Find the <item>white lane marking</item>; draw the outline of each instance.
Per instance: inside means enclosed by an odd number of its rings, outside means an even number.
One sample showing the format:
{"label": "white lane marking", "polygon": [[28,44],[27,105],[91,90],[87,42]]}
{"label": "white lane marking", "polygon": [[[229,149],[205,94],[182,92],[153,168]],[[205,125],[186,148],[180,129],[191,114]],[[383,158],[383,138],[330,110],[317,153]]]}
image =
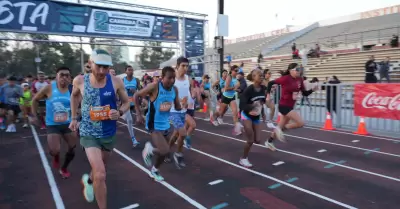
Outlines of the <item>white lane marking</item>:
{"label": "white lane marking", "polygon": [[[199,209],[206,209],[206,207],[205,207],[188,196],[165,181],[159,182],[159,183],[164,186],[177,195],[181,197],[189,203],[195,207]],[[130,162],[137,167],[150,176],[150,171],[134,160],[117,149],[115,148],[112,150]]]}
{"label": "white lane marking", "polygon": [[133,209],[139,207],[139,204],[135,203],[137,204],[134,204],[127,206],[123,208],[120,209]]}
{"label": "white lane marking", "polygon": [[319,131],[332,132],[343,134],[355,136],[362,137],[378,139],[386,140],[389,141],[400,142],[400,140],[399,140],[388,138],[376,136],[366,135],[367,136],[362,136],[349,132],[342,131],[332,130],[327,131],[320,128],[312,127],[308,126],[304,126],[304,128],[319,130]]}
{"label": "white lane marking", "polygon": [[216,180],[208,183],[210,185],[215,185],[223,182],[223,180],[219,179],[220,180]]}
{"label": "white lane marking", "polygon": [[[23,136],[25,137],[21,137],[24,138],[33,138],[35,136]],[[47,136],[47,134],[43,134],[39,135],[36,136],[40,137],[43,136]]]}
{"label": "white lane marking", "polygon": [[31,125],[31,130],[41,159],[49,184],[54,201],[57,209],[65,209],[65,206],[62,199],[59,191],[53,174],[43,148],[39,139],[39,137],[34,126]]}
{"label": "white lane marking", "polygon": [[[338,201],[330,198],[308,190],[302,188],[286,182],[273,177],[254,170],[243,167],[226,160],[217,157],[201,151],[193,148],[191,150],[201,154],[232,166],[252,173],[271,180],[282,184],[292,188],[303,192],[319,198],[346,208],[351,209],[357,209],[357,208]],[[147,132],[141,129],[135,127],[133,128],[144,133],[148,134]],[[120,123],[124,124],[124,123],[117,121]]]}
{"label": "white lane marking", "polygon": [[321,152],[326,152],[328,150],[322,149],[320,150],[319,150],[316,152],[323,153]]}
{"label": "white lane marking", "polygon": [[356,143],[360,141],[361,140],[354,140],[350,142]]}
{"label": "white lane marking", "polygon": [[275,166],[281,165],[285,163],[283,161],[279,161],[275,163],[272,164]]}
{"label": "white lane marking", "polygon": [[[332,164],[341,167],[360,172],[384,178],[395,181],[400,182],[400,179],[388,176],[381,174],[376,173],[360,169],[357,168],[344,165],[338,164],[334,162],[324,160],[317,158],[311,157],[309,156],[296,153],[280,149],[275,149],[278,151],[289,154],[305,158],[310,159],[328,164]],[[219,136],[225,138],[234,140],[242,143],[246,143],[246,142],[235,138],[207,131],[196,128],[196,131],[198,131],[206,133],[213,135]],[[267,147],[259,144],[253,144],[253,145],[265,148],[265,149],[269,149]]]}

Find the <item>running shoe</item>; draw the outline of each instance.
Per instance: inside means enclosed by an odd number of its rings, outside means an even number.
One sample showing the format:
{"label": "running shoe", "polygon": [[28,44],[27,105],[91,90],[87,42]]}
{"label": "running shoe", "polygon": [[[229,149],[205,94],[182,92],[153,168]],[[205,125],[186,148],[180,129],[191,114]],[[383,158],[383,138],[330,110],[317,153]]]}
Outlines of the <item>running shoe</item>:
{"label": "running shoe", "polygon": [[150,172],[150,176],[156,181],[159,182],[164,181],[164,178],[160,175],[158,170],[154,168],[152,168]]}
{"label": "running shoe", "polygon": [[61,168],[59,171],[60,174],[63,179],[66,179],[70,177],[70,174],[66,168]]}
{"label": "running shoe", "polygon": [[88,183],[89,177],[89,175],[88,174],[84,174],[82,177],[81,182],[84,188],[83,191],[84,198],[85,198],[87,202],[93,202],[94,200],[94,194],[93,185]]}
{"label": "running shoe", "polygon": [[275,135],[276,133],[276,137],[279,141],[283,142],[286,142],[284,135],[282,131],[279,127],[277,127],[274,129]]}
{"label": "running shoe", "polygon": [[28,124],[25,123],[23,126],[23,128],[28,128]]}
{"label": "running shoe", "polygon": [[150,142],[146,142],[145,146],[142,152],[142,156],[144,161],[146,165],[146,166],[150,167],[152,164],[152,158],[153,152],[152,154],[153,148]]}
{"label": "running shoe", "polygon": [[272,151],[276,151],[276,147],[274,146],[273,142],[270,142],[266,141],[265,144],[266,147]]}
{"label": "running shoe", "polygon": [[7,126],[7,128],[6,132],[16,132],[16,128],[15,124],[11,124]]}
{"label": "running shoe", "polygon": [[239,164],[243,166],[243,167],[250,168],[253,166],[249,161],[247,158],[241,158],[239,162]]}
{"label": "running shoe", "polygon": [[184,147],[188,148],[186,149],[191,149],[191,137],[190,136],[186,136],[186,137],[184,141]]}
{"label": "running shoe", "polygon": [[269,120],[269,122],[268,120],[266,124],[268,128],[273,129],[275,128],[275,126],[272,122],[272,121]]}
{"label": "running shoe", "polygon": [[217,120],[220,125],[224,124],[223,123],[223,119],[219,117],[218,116]]}
{"label": "running shoe", "polygon": [[233,132],[232,132],[234,136],[238,136],[239,135],[242,133],[241,130],[241,124],[240,123],[236,123],[234,129],[233,127]]}
{"label": "running shoe", "polygon": [[138,147],[136,146],[140,144],[136,139],[133,135],[132,140],[133,146],[132,144],[133,148]]}
{"label": "running shoe", "polygon": [[5,130],[6,128],[5,124],[3,123],[1,124],[0,125],[0,130]]}
{"label": "running shoe", "polygon": [[173,157],[175,162],[175,166],[176,165],[178,169],[180,169],[186,166],[186,164],[184,162],[184,158],[182,153],[175,153]]}
{"label": "running shoe", "polygon": [[55,157],[53,157],[52,161],[52,165],[54,169],[59,169],[60,165],[59,160],[59,158]]}

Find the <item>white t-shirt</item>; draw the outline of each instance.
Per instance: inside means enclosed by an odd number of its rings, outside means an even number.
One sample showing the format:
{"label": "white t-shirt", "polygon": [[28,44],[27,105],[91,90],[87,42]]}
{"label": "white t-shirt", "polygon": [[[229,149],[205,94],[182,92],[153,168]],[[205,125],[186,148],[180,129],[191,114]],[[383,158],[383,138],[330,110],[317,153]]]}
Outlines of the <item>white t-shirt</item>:
{"label": "white t-shirt", "polygon": [[[178,95],[180,102],[185,97],[187,97],[188,101],[188,109],[194,109],[194,102],[192,98],[191,100],[190,87],[190,83],[189,78],[186,74],[184,80],[180,80],[176,79],[174,85],[177,89],[178,91]],[[182,108],[182,110],[178,111],[175,108],[173,103],[170,112],[173,112],[186,113],[187,109],[186,108]]]}

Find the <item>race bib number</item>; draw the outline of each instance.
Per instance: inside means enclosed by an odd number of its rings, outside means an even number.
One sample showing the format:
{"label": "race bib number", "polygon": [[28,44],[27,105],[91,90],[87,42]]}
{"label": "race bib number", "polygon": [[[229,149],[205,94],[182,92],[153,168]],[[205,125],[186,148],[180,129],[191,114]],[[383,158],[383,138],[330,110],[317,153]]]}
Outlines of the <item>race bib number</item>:
{"label": "race bib number", "polygon": [[129,102],[132,102],[133,104],[134,100],[134,97],[132,96],[133,97],[128,97]]}
{"label": "race bib number", "polygon": [[54,122],[58,123],[65,122],[68,120],[68,112],[55,112],[54,115]]}
{"label": "race bib number", "polygon": [[298,99],[300,95],[299,92],[293,92],[292,96],[293,100],[297,100]]}
{"label": "race bib number", "polygon": [[104,106],[94,107],[91,107],[90,112],[90,118],[92,121],[96,121],[109,120],[109,118],[110,106],[108,105]]}
{"label": "race bib number", "polygon": [[[188,97],[187,96],[185,97],[182,99],[181,99],[180,103],[182,108],[187,108],[188,103],[187,103],[188,101]],[[185,104],[187,105],[184,105]]]}
{"label": "race bib number", "polygon": [[171,103],[169,102],[163,102],[160,106],[160,112],[169,112],[171,108]]}
{"label": "race bib number", "polygon": [[254,103],[255,107],[248,113],[253,116],[257,116],[261,114],[262,108],[262,104],[261,106],[260,101],[259,103],[258,101]]}

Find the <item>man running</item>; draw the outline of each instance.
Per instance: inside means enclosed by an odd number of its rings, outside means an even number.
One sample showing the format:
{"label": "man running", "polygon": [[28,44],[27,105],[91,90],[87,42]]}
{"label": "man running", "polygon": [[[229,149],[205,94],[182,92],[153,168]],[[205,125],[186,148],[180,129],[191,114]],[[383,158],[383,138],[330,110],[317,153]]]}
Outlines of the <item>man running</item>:
{"label": "man running", "polygon": [[2,93],[2,89],[5,85],[6,87],[6,76],[2,73],[0,73],[0,130],[2,130],[6,129],[5,123],[6,109],[5,98],[3,94]]}
{"label": "man running", "polygon": [[[45,79],[45,75],[44,72],[40,71],[39,71],[37,75],[38,81],[37,81],[32,84],[32,90],[33,96],[37,93],[43,88],[49,84]],[[39,101],[39,106],[37,110],[39,111],[39,118],[41,122],[41,129],[45,129],[45,119],[44,121],[45,114],[46,102],[44,99]]]}
{"label": "man running", "polygon": [[[71,82],[71,72],[69,68],[65,67],[61,67],[57,69],[56,80],[51,82],[51,84],[44,87],[35,95],[32,101],[32,106],[31,110],[32,114],[32,119],[36,124],[38,120],[37,115],[38,105],[39,101],[45,100],[46,113],[45,120],[47,131],[47,140],[50,152],[50,154],[53,158],[52,164],[54,169],[59,169],[59,172],[62,178],[69,178],[70,174],[67,169],[68,166],[74,158],[77,138],[75,133],[69,129],[69,124],[71,121],[70,94],[69,85]],[[60,170],[60,162],[61,138],[63,138],[67,144],[68,150],[65,155],[64,162]]]}
{"label": "man running", "polygon": [[16,132],[16,124],[15,126],[16,119],[18,115],[21,111],[19,105],[19,98],[23,96],[23,92],[21,86],[16,84],[17,80],[17,78],[11,75],[8,79],[8,83],[4,85],[1,89],[0,95],[3,99],[4,104],[2,108],[5,108],[7,116],[7,121],[8,125],[6,131],[7,132]]}
{"label": "man running", "polygon": [[[77,115],[78,103],[82,95],[81,109],[82,119],[79,125],[80,139],[80,143],[84,148],[92,170],[90,174],[84,174],[81,179],[84,187],[83,191],[85,199],[89,202],[93,202],[95,196],[99,209],[107,209],[107,203],[106,172],[105,165],[114,147],[116,138],[115,139],[117,125],[116,122],[124,113],[128,111],[130,106],[123,82],[120,78],[110,75],[109,70],[112,65],[112,60],[111,56],[106,50],[96,49],[92,53],[89,62],[92,72],[83,76],[78,76],[74,79],[71,100],[71,110],[72,116],[70,129],[74,131],[78,129]],[[117,108],[117,104],[116,100],[117,96],[123,102],[118,112]]]}
{"label": "man running", "polygon": [[133,67],[128,65],[125,69],[126,77],[123,78],[123,82],[128,95],[129,100],[130,104],[130,111],[126,112],[122,117],[127,123],[128,126],[128,130],[132,140],[132,144],[134,148],[135,147],[140,143],[136,140],[134,133],[133,126],[133,119],[131,115],[135,113],[134,100],[134,94],[139,88],[140,90],[140,83],[139,79],[135,78],[133,75]]}
{"label": "man running", "polygon": [[[134,98],[136,113],[137,113],[136,117],[138,122],[143,123],[143,117],[141,111],[139,100],[139,96],[143,98],[149,95],[149,104],[148,111],[146,115],[146,129],[150,132],[154,148],[150,142],[146,143],[142,153],[142,156],[146,165],[150,167],[152,163],[152,156],[156,155],[157,157],[154,164],[151,169],[151,176],[157,181],[163,181],[164,179],[159,173],[159,169],[163,162],[165,157],[169,154],[169,146],[167,142],[166,137],[170,128],[169,117],[172,104],[174,104],[176,110],[181,110],[181,105],[179,101],[177,88],[174,87],[175,77],[175,70],[171,67],[164,67],[162,70],[161,82],[148,84],[145,88],[135,93]],[[187,105],[184,102],[183,105]]]}
{"label": "man running", "polygon": [[28,116],[30,115],[32,102],[32,94],[30,89],[30,85],[28,83],[24,83],[20,85],[23,89],[23,95],[20,99],[20,109],[22,110],[23,114],[24,123],[23,128],[27,128],[29,127],[28,122]]}

